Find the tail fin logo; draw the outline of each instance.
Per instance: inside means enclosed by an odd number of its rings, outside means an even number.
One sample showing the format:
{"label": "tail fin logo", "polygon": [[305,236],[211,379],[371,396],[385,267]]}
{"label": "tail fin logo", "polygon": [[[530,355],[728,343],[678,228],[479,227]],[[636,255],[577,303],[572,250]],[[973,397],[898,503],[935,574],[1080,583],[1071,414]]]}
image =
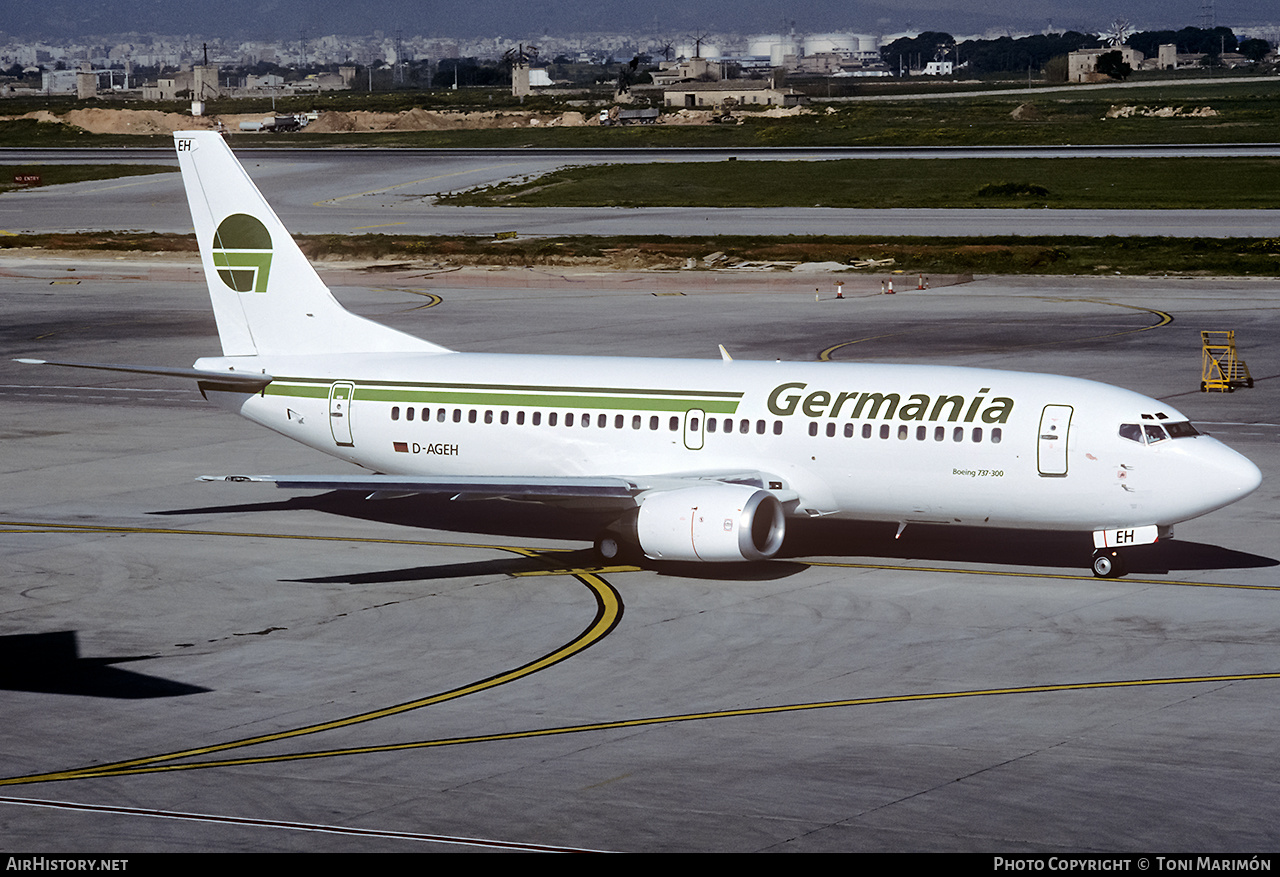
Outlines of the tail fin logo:
{"label": "tail fin logo", "polygon": [[272,258],[272,246],[269,232],[261,221],[247,214],[234,214],[225,218],[218,226],[212,244],[212,258],[219,277],[226,286],[238,292],[266,292]]}

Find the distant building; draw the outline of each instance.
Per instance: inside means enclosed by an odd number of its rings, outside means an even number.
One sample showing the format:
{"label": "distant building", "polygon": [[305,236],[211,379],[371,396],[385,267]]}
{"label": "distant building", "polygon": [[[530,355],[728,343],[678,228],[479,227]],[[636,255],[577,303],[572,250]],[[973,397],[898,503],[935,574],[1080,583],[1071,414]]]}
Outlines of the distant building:
{"label": "distant building", "polygon": [[1108,76],[1097,72],[1098,59],[1101,55],[1116,51],[1121,53],[1122,60],[1130,65],[1136,71],[1144,59],[1144,55],[1130,47],[1122,46],[1082,49],[1068,54],[1068,82],[1091,82],[1107,80]]}
{"label": "distant building", "polygon": [[41,91],[47,94],[71,94],[76,93],[77,89],[78,70],[47,70],[42,72],[42,80]]}
{"label": "distant building", "polygon": [[714,82],[687,82],[666,87],[663,91],[663,103],[668,107],[711,109],[722,105],[730,98],[737,106],[795,106],[804,102],[804,94],[791,88],[778,88],[764,80],[726,80]]}
{"label": "distant building", "polygon": [[696,57],[672,62],[666,61],[660,62],[660,69],[651,74],[655,85],[664,86],[680,82],[692,82],[706,79],[717,80],[721,79],[719,62],[700,57]]}
{"label": "distant building", "polygon": [[196,66],[158,79],[156,84],[143,86],[143,100],[174,100],[179,99],[208,100],[219,96],[223,93],[218,81],[219,69],[217,65],[196,65]]}
{"label": "distant building", "polygon": [[245,80],[245,87],[250,90],[259,89],[275,89],[282,88],[285,82],[284,78],[277,74],[269,74],[259,75],[249,74]]}
{"label": "distant building", "polygon": [[930,61],[921,72],[925,75],[934,76],[949,76],[954,74],[954,61]]}

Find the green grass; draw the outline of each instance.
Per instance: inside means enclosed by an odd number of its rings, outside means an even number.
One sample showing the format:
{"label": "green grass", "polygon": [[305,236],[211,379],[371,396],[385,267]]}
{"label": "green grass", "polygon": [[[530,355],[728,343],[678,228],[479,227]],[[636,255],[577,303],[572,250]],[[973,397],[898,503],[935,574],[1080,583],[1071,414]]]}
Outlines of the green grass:
{"label": "green grass", "polygon": [[[475,236],[315,235],[297,237],[308,258],[336,260],[380,260],[385,271],[394,262],[419,271],[424,261],[453,265],[570,266],[677,268],[718,250],[734,260],[807,262],[894,258],[892,269],[907,274],[1134,275],[1163,276],[1280,276],[1280,238],[1211,238],[1042,236],[956,237],[952,238],[844,236],[808,237],[715,236],[684,238],[645,236],[526,238],[499,241]],[[30,248],[69,251],[159,251],[196,253],[198,245],[192,235],[86,233],[0,236],[0,251]]]}
{"label": "green grass", "polygon": [[87,164],[65,165],[30,164],[0,164],[0,192],[15,189],[31,187],[13,183],[15,176],[36,174],[41,178],[40,187],[84,181],[112,179],[130,176],[175,172],[179,170],[176,166],[140,164]]}
{"label": "green grass", "polygon": [[440,202],[457,205],[556,206],[861,207],[973,208],[978,207],[1134,208],[1192,209],[1209,207],[1239,209],[1276,207],[1280,199],[1280,159],[1028,159],[1004,159],[777,161],[735,161],[601,165],[567,168],[527,181],[500,185],[442,197]]}
{"label": "green grass", "polygon": [[[1280,77],[1225,77],[1208,84],[1190,84],[1172,78],[1151,89],[1119,83],[1102,90],[1074,90],[1004,95],[950,93],[943,98],[815,104],[823,113],[769,120],[743,110],[743,125],[728,125],[494,129],[350,134],[232,135],[234,144],[296,146],[515,147],[681,147],[1001,145],[1274,142],[1280,129]],[[394,112],[419,105],[430,109],[593,111],[550,98],[528,99],[522,106],[497,92],[406,92],[371,95],[353,92],[293,97],[277,104],[281,111],[370,109]],[[168,135],[93,135],[60,125],[14,120],[0,123],[0,146],[168,145]],[[1211,118],[1151,118],[1103,119],[1113,104],[1192,108],[1209,106],[1220,114]],[[14,114],[44,108],[63,113],[77,105],[73,100],[25,100],[0,103],[0,110]],[[221,100],[208,106],[208,113],[268,112],[270,102]],[[186,105],[94,102],[94,106],[185,111]],[[1011,112],[1026,101],[1035,105],[1037,119],[1022,121],[1012,119]]]}

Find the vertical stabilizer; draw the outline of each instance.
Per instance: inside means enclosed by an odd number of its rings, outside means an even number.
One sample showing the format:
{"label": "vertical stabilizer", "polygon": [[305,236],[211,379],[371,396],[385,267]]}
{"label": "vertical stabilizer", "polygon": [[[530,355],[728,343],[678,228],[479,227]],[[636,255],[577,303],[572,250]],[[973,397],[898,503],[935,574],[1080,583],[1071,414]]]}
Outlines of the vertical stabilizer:
{"label": "vertical stabilizer", "polygon": [[235,157],[221,134],[211,131],[186,131],[173,134],[224,355],[405,352],[446,352],[443,348],[347,312],[333,297]]}

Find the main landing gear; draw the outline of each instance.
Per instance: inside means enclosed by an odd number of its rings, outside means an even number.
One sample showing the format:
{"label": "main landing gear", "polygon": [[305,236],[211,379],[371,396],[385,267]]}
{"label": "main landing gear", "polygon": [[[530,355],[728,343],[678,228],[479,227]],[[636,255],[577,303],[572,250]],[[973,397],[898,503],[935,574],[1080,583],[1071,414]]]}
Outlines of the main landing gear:
{"label": "main landing gear", "polygon": [[1091,566],[1094,575],[1103,578],[1113,578],[1123,576],[1127,571],[1123,558],[1119,551],[1113,548],[1102,548],[1094,550]]}

